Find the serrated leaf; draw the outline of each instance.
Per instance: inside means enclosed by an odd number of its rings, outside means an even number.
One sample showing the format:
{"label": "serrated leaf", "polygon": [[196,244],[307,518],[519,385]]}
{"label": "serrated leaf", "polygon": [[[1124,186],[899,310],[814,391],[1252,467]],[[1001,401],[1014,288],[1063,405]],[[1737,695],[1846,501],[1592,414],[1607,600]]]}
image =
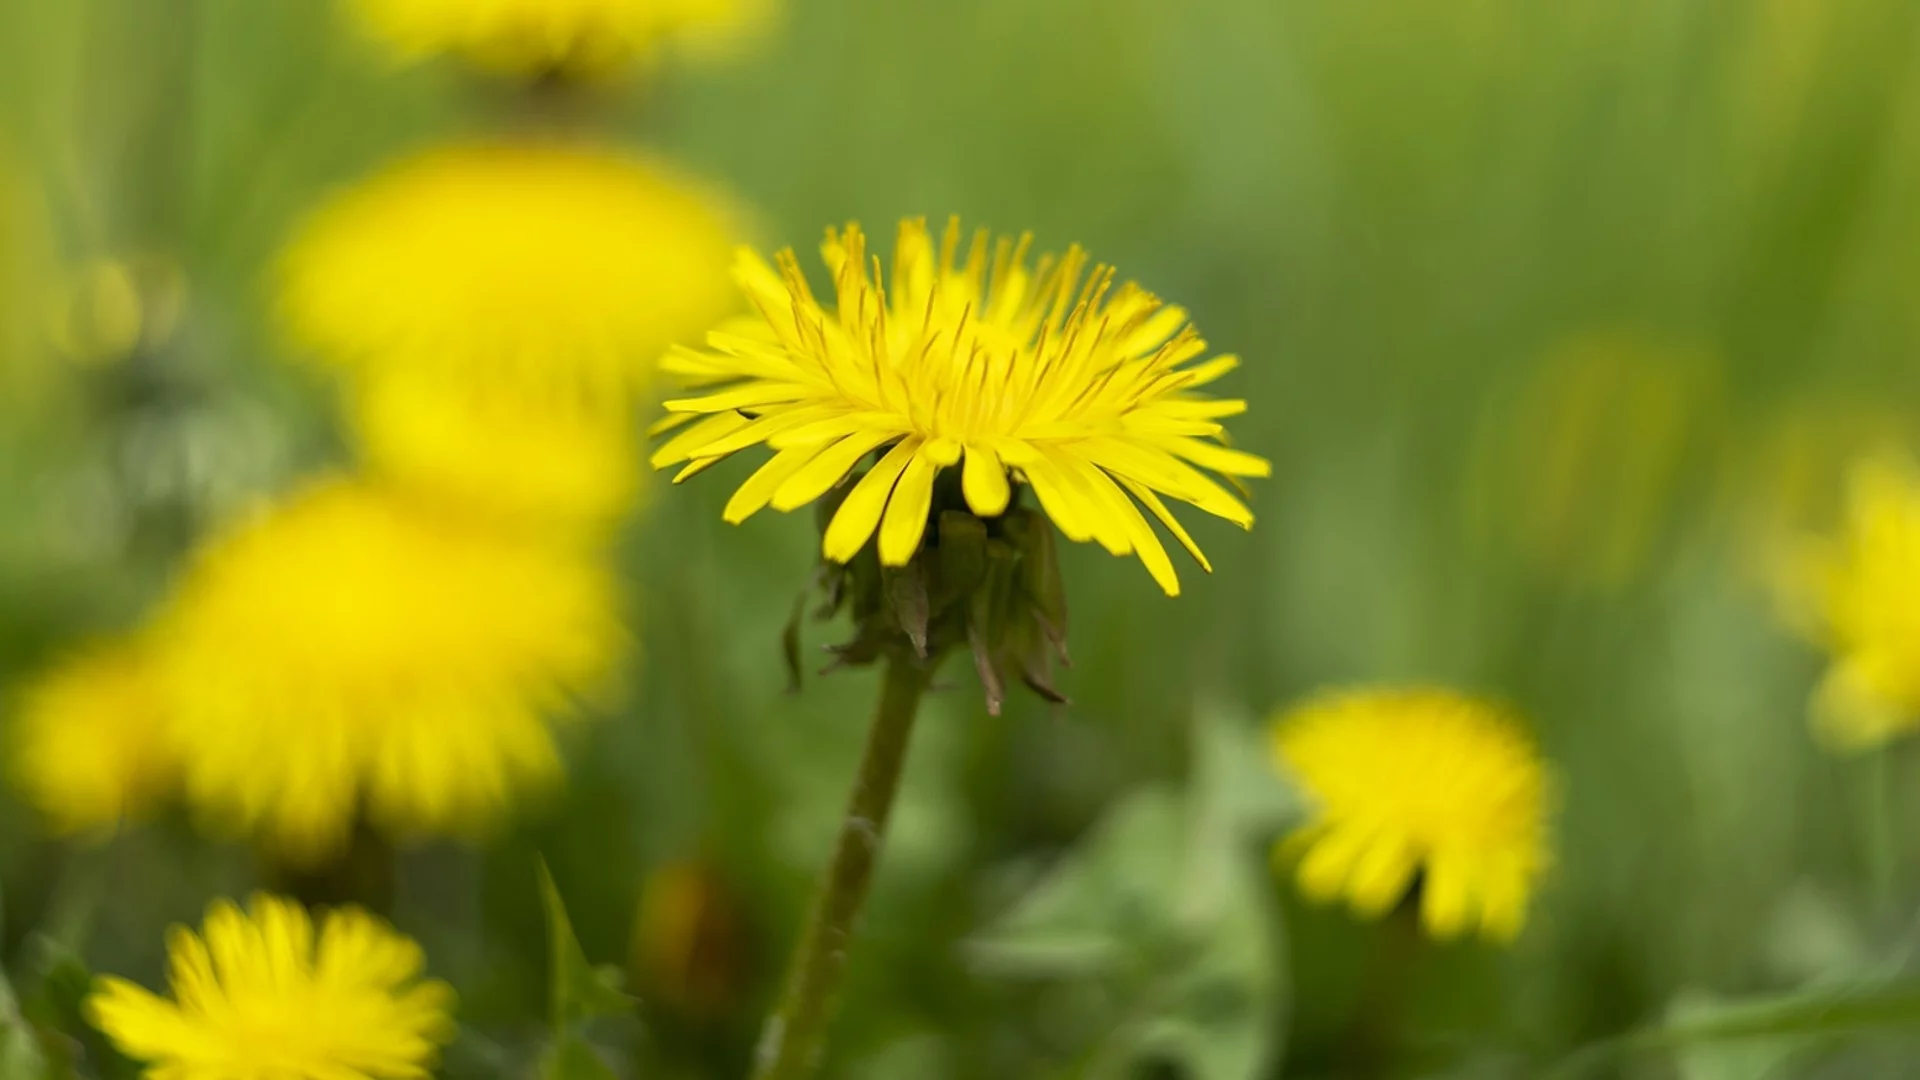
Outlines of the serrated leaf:
{"label": "serrated leaf", "polygon": [[1242,859],[1220,885],[1223,890],[1196,955],[1179,972],[1164,993],[1164,1004],[1138,1033],[1131,1059],[1152,1057],[1177,1063],[1193,1080],[1249,1080],[1266,1075],[1266,1068],[1279,1054],[1282,1026],[1278,1016],[1281,999],[1280,943],[1259,872]]}
{"label": "serrated leaf", "polygon": [[1143,1063],[1171,1064],[1194,1080],[1250,1080],[1262,1076],[1279,1055],[1284,995],[1283,942],[1259,850],[1269,833],[1296,811],[1291,793],[1262,767],[1265,759],[1252,748],[1254,726],[1213,709],[1196,719],[1193,781],[1188,796],[1153,788],[1125,798],[1000,921],[970,942],[970,956],[980,968],[1006,975],[1105,980],[1116,999],[1132,1003],[1118,1010],[1083,1075],[1093,1078],[1132,1078]]}
{"label": "serrated leaf", "polygon": [[631,1010],[633,1002],[620,988],[616,969],[596,967],[589,962],[573,931],[560,894],[548,868],[543,859],[539,864],[540,889],[548,924],[551,971],[550,994],[556,1038],[563,1043],[572,1036],[573,1026],[587,1019],[623,1014]]}
{"label": "serrated leaf", "polygon": [[1152,789],[1131,795],[1107,815],[1075,851],[1062,858],[1027,895],[990,928],[969,942],[969,955],[980,968],[1006,975],[1079,977],[1112,971],[1137,948],[1140,930],[1172,923],[1178,875],[1166,872],[1178,863],[1186,836],[1180,800],[1170,792]]}

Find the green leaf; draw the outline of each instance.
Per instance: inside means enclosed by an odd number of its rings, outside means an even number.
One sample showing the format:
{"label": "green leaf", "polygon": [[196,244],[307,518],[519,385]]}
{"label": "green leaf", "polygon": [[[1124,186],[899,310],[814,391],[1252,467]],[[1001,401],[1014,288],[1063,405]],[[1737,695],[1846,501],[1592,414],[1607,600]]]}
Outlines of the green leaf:
{"label": "green leaf", "polygon": [[35,1031],[22,1016],[10,983],[0,974],[0,1080],[51,1080],[55,1073]]}
{"label": "green leaf", "polygon": [[1109,812],[1077,850],[1062,858],[1049,874],[992,927],[969,942],[969,956],[980,969],[1003,975],[1076,977],[1115,972],[1138,947],[1139,931],[1170,924],[1176,904],[1178,875],[1168,871],[1179,862],[1186,836],[1182,803],[1172,792],[1151,789],[1133,794]]}
{"label": "green leaf", "polygon": [[[1713,1059],[1697,1052],[1702,1048],[1741,1044],[1783,1057],[1813,1041],[1872,1033],[1905,1032],[1920,1034],[1920,980],[1902,979],[1850,985],[1726,1003],[1683,1002],[1665,1024],[1584,1047],[1560,1063],[1548,1075],[1568,1079],[1600,1074],[1601,1066],[1638,1053],[1673,1051],[1684,1063],[1703,1066]],[[1692,1071],[1702,1075],[1729,1075],[1722,1071]],[[1741,1064],[1724,1058],[1714,1064]],[[1767,1055],[1757,1051],[1752,1060],[1759,1061]]]}
{"label": "green leaf", "polygon": [[1149,1055],[1181,1064],[1185,1075],[1202,1080],[1251,1080],[1262,1075],[1281,1049],[1278,1011],[1282,994],[1280,932],[1269,906],[1266,878],[1256,863],[1236,861],[1225,879],[1214,884],[1221,892],[1210,904],[1214,913],[1200,950],[1172,981],[1160,1010],[1139,1032],[1133,1058]]}
{"label": "green leaf", "polygon": [[617,969],[595,967],[588,960],[573,931],[562,899],[543,859],[539,864],[541,894],[548,921],[551,965],[551,1004],[556,1038],[563,1043],[571,1037],[574,1025],[592,1018],[619,1015],[631,1011],[634,1001],[621,990]]}
{"label": "green leaf", "polygon": [[[1677,1048],[1676,1065],[1682,1080],[1763,1080],[1780,1074],[1780,1070],[1809,1044],[1803,1036],[1775,1036],[1762,1038],[1704,1042]],[[1725,1006],[1720,1000],[1701,994],[1684,994],[1669,1008],[1669,1024],[1683,1024],[1713,1014]]]}
{"label": "green leaf", "polygon": [[1109,998],[1119,1004],[1089,1036],[1095,1044],[1077,1075],[1094,1078],[1132,1077],[1144,1062],[1172,1064],[1194,1080],[1249,1080],[1263,1075],[1280,1052],[1281,1009],[1284,1003],[1283,942],[1260,849],[1271,833],[1295,811],[1293,799],[1253,748],[1252,725],[1213,710],[1203,710],[1195,725],[1194,770],[1190,794],[1149,788],[1118,803],[1084,840],[993,926],[970,941],[968,954],[977,966],[997,975],[1105,982]]}
{"label": "green leaf", "polygon": [[1905,1030],[1920,1033],[1920,981],[1903,980],[1824,990],[1694,1009],[1639,1039],[1645,1045],[1676,1046],[1702,1042],[1789,1036],[1819,1036]]}

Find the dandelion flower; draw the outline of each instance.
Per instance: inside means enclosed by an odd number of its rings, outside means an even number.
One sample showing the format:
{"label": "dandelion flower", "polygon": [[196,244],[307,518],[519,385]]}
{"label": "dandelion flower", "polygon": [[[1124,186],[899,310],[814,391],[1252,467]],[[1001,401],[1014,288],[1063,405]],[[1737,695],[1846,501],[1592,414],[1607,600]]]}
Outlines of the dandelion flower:
{"label": "dandelion flower", "polygon": [[604,150],[548,143],[467,145],[435,150],[405,161],[322,207],[292,242],[282,265],[282,311],[291,335],[321,361],[361,373],[401,367],[436,370],[453,379],[484,382],[537,399],[623,405],[647,386],[661,352],[674,340],[710,326],[734,305],[726,270],[734,240],[728,212],[706,193],[651,162]]}
{"label": "dandelion flower", "polygon": [[957,220],[936,243],[921,220],[900,226],[889,284],[856,225],[828,232],[822,254],[835,279],[836,303],[816,301],[791,250],[771,266],[752,252],[741,253],[735,277],[759,313],[759,320],[712,333],[706,350],[677,349],[663,362],[668,371],[701,385],[697,395],[668,402],[669,425],[690,420],[652,459],[657,468],[687,462],[678,480],[740,450],[764,444],[775,454],[739,488],[724,512],[735,523],[770,505],[785,512],[812,503],[856,470],[869,453],[879,455],[842,500],[824,534],[823,554],[833,562],[848,563],[875,534],[882,564],[904,566],[919,549],[942,470],[960,467],[960,496],[975,515],[991,518],[1007,512],[1020,487],[1031,488],[1047,516],[1073,541],[1096,541],[1117,556],[1136,554],[1168,595],[1179,592],[1177,573],[1142,506],[1206,568],[1206,558],[1162,499],[1167,496],[1247,527],[1253,514],[1203,469],[1230,477],[1268,476],[1268,462],[1225,445],[1220,419],[1245,411],[1245,403],[1195,392],[1238,365],[1230,355],[1201,361],[1207,349],[1182,312],[1089,261],[1079,248],[1029,264],[1029,238],[992,240],[978,231],[964,250]]}
{"label": "dandelion flower", "polygon": [[39,677],[23,693],[14,729],[13,769],[17,783],[59,831],[73,833],[105,828],[141,815],[170,788],[175,771],[164,737],[164,704],[145,652],[133,643],[116,643],[77,654]]}
{"label": "dandelion flower", "polygon": [[1834,659],[1814,698],[1816,730],[1835,747],[1844,750],[1868,749],[1920,728],[1920,478],[1906,460],[1889,455],[1864,458],[1850,473],[1845,514],[1839,536],[1811,547],[1797,563],[1786,588],[1797,596],[1807,628],[1828,645]]}
{"label": "dandelion flower", "polygon": [[1513,719],[1486,703],[1444,689],[1358,690],[1316,698],[1282,716],[1273,729],[1277,763],[1301,785],[1314,808],[1310,820],[1283,844],[1283,850],[1299,854],[1298,879],[1304,894],[1321,902],[1344,898],[1360,915],[1378,918],[1417,888],[1423,925],[1436,938],[1451,938],[1476,928],[1491,940],[1512,940],[1523,926],[1530,895],[1550,861],[1547,827],[1549,779],[1535,748]]}
{"label": "dandelion flower", "polygon": [[551,780],[560,770],[549,722],[567,716],[575,694],[601,688],[623,643],[613,582],[604,567],[561,547],[516,541],[350,481],[326,478],[213,541],[186,575],[155,627],[189,797],[214,823],[262,833],[291,859],[318,858],[336,850],[363,804],[376,824],[398,833],[464,833],[487,825],[520,790]]}
{"label": "dandelion flower", "polygon": [[147,1064],[146,1077],[163,1080],[426,1080],[440,1047],[452,1039],[452,991],[442,982],[421,980],[424,957],[418,945],[362,910],[350,908],[325,913],[318,924],[294,901],[259,894],[244,912],[224,899],[210,906],[202,933],[175,926],[168,939],[172,1001],[122,979],[104,976],[85,1003],[87,1018],[129,1056]]}
{"label": "dandelion flower", "polygon": [[351,11],[370,34],[403,60],[416,61],[440,54],[455,54],[490,70],[523,75],[554,71],[600,73],[639,59],[670,39],[692,36],[696,43],[718,44],[760,26],[771,13],[771,0],[346,0]]}
{"label": "dandelion flower", "polygon": [[444,502],[499,524],[594,531],[618,519],[634,505],[640,482],[635,434],[623,411],[609,413],[414,372],[396,371],[364,379],[351,395],[350,419],[368,466],[421,498]]}

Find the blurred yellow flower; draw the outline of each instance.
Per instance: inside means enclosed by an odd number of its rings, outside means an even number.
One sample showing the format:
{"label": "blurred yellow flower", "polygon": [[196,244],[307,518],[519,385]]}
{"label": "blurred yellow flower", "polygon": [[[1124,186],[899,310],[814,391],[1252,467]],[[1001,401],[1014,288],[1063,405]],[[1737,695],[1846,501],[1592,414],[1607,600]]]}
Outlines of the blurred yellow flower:
{"label": "blurred yellow flower", "polygon": [[549,722],[570,715],[573,695],[603,688],[624,643],[614,582],[606,568],[565,548],[516,541],[350,481],[326,478],[214,539],[193,564],[155,624],[155,641],[189,797],[214,824],[261,832],[290,859],[314,859],[336,850],[362,807],[389,833],[465,833],[485,827],[521,789],[555,779],[560,767]]}
{"label": "blurred yellow flower", "polygon": [[428,373],[396,371],[362,379],[350,394],[350,419],[363,455],[371,469],[405,489],[411,497],[440,502],[500,525],[596,530],[614,522],[634,505],[640,481],[639,450],[629,416],[623,411],[595,410],[457,382]]}
{"label": "blurred yellow flower", "polygon": [[1079,247],[1029,266],[1030,237],[992,239],[977,231],[964,252],[957,219],[937,243],[921,220],[899,227],[889,290],[858,226],[828,232],[822,254],[835,279],[837,305],[816,301],[791,250],[779,254],[776,267],[744,251],[734,273],[760,315],[713,332],[706,350],[675,349],[663,367],[701,387],[698,395],[666,403],[673,415],[657,431],[692,421],[652,458],[656,468],[687,462],[676,482],[739,450],[763,444],[777,453],[741,486],[724,511],[728,521],[740,522],[766,506],[790,511],[824,496],[874,451],[882,454],[849,491],[825,531],[824,557],[846,563],[877,533],[880,562],[904,566],[919,548],[942,470],[964,463],[959,494],[977,516],[1004,514],[1017,494],[1010,478],[1032,488],[1046,514],[1074,541],[1096,540],[1117,556],[1136,554],[1168,595],[1180,591],[1173,564],[1141,509],[1142,505],[1206,568],[1206,558],[1160,498],[1164,494],[1248,528],[1254,517],[1241,501],[1200,470],[1236,477],[1269,475],[1265,459],[1227,447],[1220,419],[1245,411],[1245,401],[1211,398],[1194,391],[1238,366],[1230,355],[1193,363],[1208,351],[1184,313],[1090,261]]}
{"label": "blurred yellow flower", "polygon": [[1791,601],[1798,600],[1804,625],[1831,649],[1833,661],[1815,696],[1813,711],[1817,732],[1837,749],[1856,750],[1879,746],[1895,736],[1920,729],[1920,476],[1905,458],[1878,455],[1859,462],[1849,476],[1845,517],[1838,536],[1808,546],[1782,583]]}
{"label": "blurred yellow flower", "polygon": [[623,408],[648,385],[660,355],[671,341],[706,329],[735,305],[726,272],[735,235],[728,210],[703,190],[653,163],[611,151],[549,142],[444,147],[407,160],[323,206],[296,236],[283,259],[281,307],[291,335],[324,363],[368,374],[407,366],[545,401]]}
{"label": "blurred yellow flower", "polygon": [[78,653],[43,674],[24,689],[16,715],[11,766],[17,785],[61,833],[102,829],[141,815],[174,785],[175,765],[164,736],[164,703],[145,651],[131,642],[120,642]]}
{"label": "blurred yellow flower", "polygon": [[670,40],[692,38],[696,47],[720,46],[762,27],[773,11],[773,0],[345,0],[351,12],[373,36],[403,60],[414,61],[441,54],[454,54],[483,67],[509,74],[536,75],[553,71],[596,74],[640,59]]}
{"label": "blurred yellow flower", "polygon": [[146,1064],[149,1080],[426,1080],[441,1047],[453,1038],[453,992],[442,982],[421,980],[424,958],[418,945],[364,911],[350,908],[325,913],[316,932],[313,918],[292,900],[258,894],[244,912],[228,901],[216,901],[209,909],[202,934],[175,926],[168,939],[172,1001],[117,977],[102,977],[84,1005],[89,1020],[129,1056]]}
{"label": "blurred yellow flower", "polygon": [[1446,939],[1477,929],[1488,938],[1508,942],[1521,932],[1531,895],[1551,859],[1548,831],[1549,778],[1536,750],[1515,720],[1489,704],[1442,688],[1350,690],[1318,697],[1283,714],[1274,725],[1273,746],[1278,766],[1300,784],[1312,806],[1312,818],[1283,843],[1282,851],[1299,856],[1298,879],[1303,893],[1323,903],[1343,898],[1364,917],[1380,917],[1402,901],[1417,884],[1422,921],[1431,936]]}
{"label": "blurred yellow flower", "polygon": [[1797,622],[1818,618],[1805,606],[1818,600],[1805,596],[1805,576],[1799,574],[1809,535],[1830,530],[1844,517],[1848,474],[1855,463],[1874,457],[1897,458],[1912,441],[1916,426],[1896,394],[1876,399],[1841,397],[1796,397],[1744,435],[1728,458],[1722,477],[1723,497],[1742,541],[1742,568],[1774,585],[1789,585],[1788,599],[1796,608]]}

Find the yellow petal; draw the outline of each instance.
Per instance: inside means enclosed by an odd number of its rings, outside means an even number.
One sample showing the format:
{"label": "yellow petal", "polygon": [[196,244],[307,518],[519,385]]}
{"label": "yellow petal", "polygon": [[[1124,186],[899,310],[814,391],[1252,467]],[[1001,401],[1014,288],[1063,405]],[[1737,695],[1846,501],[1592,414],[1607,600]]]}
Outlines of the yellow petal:
{"label": "yellow petal", "polygon": [[1210,562],[1184,527],[1152,490],[1130,479],[1118,477],[1119,482],[1143,504],[1170,531],[1205,572],[1212,573]]}
{"label": "yellow petal", "polygon": [[923,452],[934,464],[944,467],[960,462],[962,449],[961,444],[951,439],[943,438],[933,438],[926,442]]}
{"label": "yellow petal", "polygon": [[777,453],[741,485],[723,510],[723,518],[730,523],[738,524],[765,507],[782,484],[820,454],[822,448],[816,445],[789,449]]}
{"label": "yellow petal", "polygon": [[1011,488],[1006,469],[993,449],[983,442],[967,446],[963,475],[963,490],[968,503],[974,513],[983,517],[993,517],[1004,513],[1011,498]]}
{"label": "yellow petal", "polygon": [[1228,476],[1267,477],[1271,475],[1271,463],[1255,455],[1199,439],[1181,436],[1149,436],[1150,440],[1170,452],[1209,470]]}
{"label": "yellow petal", "polygon": [[796,383],[755,381],[742,386],[704,396],[670,400],[663,404],[671,412],[716,413],[805,400],[809,395],[807,387]]}
{"label": "yellow petal", "polygon": [[1338,898],[1345,889],[1356,862],[1364,851],[1368,838],[1364,831],[1348,826],[1331,828],[1303,857],[1298,872],[1298,878],[1302,892],[1314,901],[1327,902]]}
{"label": "yellow petal", "polygon": [[1384,915],[1405,894],[1416,868],[1415,860],[1404,843],[1392,838],[1382,837],[1367,849],[1356,862],[1348,890],[1351,903],[1355,911],[1369,919]]}
{"label": "yellow petal", "polygon": [[824,535],[822,548],[825,558],[844,564],[857,555],[878,526],[896,481],[919,449],[920,441],[910,437],[894,446],[855,486],[835,514]]}
{"label": "yellow petal", "polygon": [[1049,468],[1071,492],[1070,498],[1077,502],[1079,510],[1097,542],[1114,556],[1122,556],[1133,553],[1132,541],[1124,516],[1100,497],[1083,470],[1094,471],[1075,455],[1059,451],[1043,450]]}
{"label": "yellow petal", "polygon": [[1474,914],[1471,908],[1473,891],[1471,867],[1463,855],[1443,852],[1429,858],[1422,890],[1422,921],[1428,933],[1436,939],[1445,940],[1457,937],[1464,932]]}
{"label": "yellow petal", "polygon": [[1201,472],[1160,448],[1114,438],[1097,438],[1086,441],[1085,446],[1090,460],[1114,475],[1131,479],[1145,486],[1192,504],[1209,513],[1244,527],[1252,527],[1253,515],[1245,505]]}
{"label": "yellow petal", "polygon": [[[829,410],[817,407],[798,407],[777,410],[761,415],[744,426],[715,438],[712,442],[695,446],[688,452],[691,457],[723,457],[762,442],[770,442],[775,437],[823,418]],[[775,449],[787,449],[786,444]]]}
{"label": "yellow petal", "polygon": [[924,444],[920,452],[915,455],[897,482],[880,529],[879,552],[882,564],[889,566],[905,566],[917,551],[926,527],[932,500],[934,481],[941,467],[929,455]]}
{"label": "yellow petal", "polygon": [[1526,870],[1508,860],[1502,860],[1487,870],[1481,889],[1483,905],[1481,930],[1487,938],[1500,943],[1509,943],[1518,937],[1525,925],[1528,887]]}
{"label": "yellow petal", "polygon": [[1185,388],[1197,387],[1214,381],[1237,368],[1241,362],[1237,356],[1223,355],[1194,366],[1183,373],[1188,377],[1184,384]]}
{"label": "yellow petal", "polygon": [[851,470],[861,458],[893,437],[891,433],[875,431],[855,431],[822,449],[818,455],[782,484],[774,494],[771,503],[776,510],[791,511],[820,497]]}
{"label": "yellow petal", "polygon": [[[747,426],[749,420],[739,413],[728,412],[703,417],[659,448],[651,457],[650,463],[656,470],[688,460],[694,448]],[[679,417],[691,419],[694,414],[674,414]]]}
{"label": "yellow petal", "polygon": [[1092,540],[1094,535],[1092,524],[1076,495],[1051,463],[1039,456],[1022,468],[1026,479],[1040,501],[1042,509],[1067,538],[1078,543]]}
{"label": "yellow petal", "polygon": [[1168,596],[1178,596],[1180,592],[1178,576],[1161,542],[1137,507],[1106,473],[1094,466],[1081,462],[1078,468],[1085,482],[1108,508],[1110,513],[1120,520],[1128,535],[1133,551]]}
{"label": "yellow petal", "polygon": [[725,459],[716,457],[693,460],[685,465],[672,479],[671,483],[680,484]]}

